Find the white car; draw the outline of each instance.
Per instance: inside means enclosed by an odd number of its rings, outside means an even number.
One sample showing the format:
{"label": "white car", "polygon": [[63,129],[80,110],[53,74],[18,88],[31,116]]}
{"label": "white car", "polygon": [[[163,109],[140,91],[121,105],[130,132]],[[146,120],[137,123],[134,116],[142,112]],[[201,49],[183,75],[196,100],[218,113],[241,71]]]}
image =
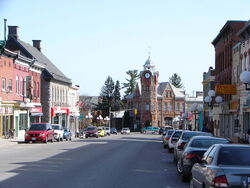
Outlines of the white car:
{"label": "white car", "polygon": [[63,141],[63,137],[64,131],[61,125],[59,124],[52,124],[52,128],[54,129],[54,139],[58,141],[59,143],[59,141]]}
{"label": "white car", "polygon": [[110,136],[110,128],[108,127],[104,127],[107,135]]}
{"label": "white car", "polygon": [[130,134],[130,129],[128,128],[124,128],[121,130],[121,134]]}

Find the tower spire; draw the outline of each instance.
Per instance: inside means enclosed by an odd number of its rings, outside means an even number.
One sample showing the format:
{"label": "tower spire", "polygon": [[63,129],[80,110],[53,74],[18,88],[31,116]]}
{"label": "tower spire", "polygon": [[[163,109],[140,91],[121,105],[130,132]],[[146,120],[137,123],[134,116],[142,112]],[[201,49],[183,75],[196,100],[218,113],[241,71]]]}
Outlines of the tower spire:
{"label": "tower spire", "polygon": [[148,48],[148,59],[150,59],[150,45]]}

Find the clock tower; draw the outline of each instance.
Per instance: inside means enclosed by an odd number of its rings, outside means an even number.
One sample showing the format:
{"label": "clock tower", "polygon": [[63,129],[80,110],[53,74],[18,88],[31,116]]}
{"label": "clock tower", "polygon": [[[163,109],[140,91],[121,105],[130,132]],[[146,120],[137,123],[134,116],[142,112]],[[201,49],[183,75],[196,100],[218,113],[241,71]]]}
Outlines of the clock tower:
{"label": "clock tower", "polygon": [[148,60],[147,60],[143,66],[144,70],[140,72],[141,90],[141,116],[140,118],[143,124],[142,127],[149,126],[158,126],[158,121],[157,112],[158,108],[157,101],[157,94],[158,78],[159,74],[158,71],[155,71],[155,66],[149,56]]}

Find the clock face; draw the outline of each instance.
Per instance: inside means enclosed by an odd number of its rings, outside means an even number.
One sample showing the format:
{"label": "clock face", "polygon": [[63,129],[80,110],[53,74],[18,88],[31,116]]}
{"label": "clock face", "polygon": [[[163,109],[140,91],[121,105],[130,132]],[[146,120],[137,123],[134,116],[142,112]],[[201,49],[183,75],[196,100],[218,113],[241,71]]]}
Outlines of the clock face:
{"label": "clock face", "polygon": [[145,73],[144,77],[145,75],[145,78],[149,78],[150,76],[150,74],[149,73]]}

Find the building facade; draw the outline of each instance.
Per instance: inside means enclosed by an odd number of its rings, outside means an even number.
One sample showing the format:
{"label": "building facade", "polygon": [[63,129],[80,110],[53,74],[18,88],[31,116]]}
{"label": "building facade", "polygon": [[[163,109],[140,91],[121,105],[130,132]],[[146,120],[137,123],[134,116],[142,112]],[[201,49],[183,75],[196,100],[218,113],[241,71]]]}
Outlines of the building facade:
{"label": "building facade", "polygon": [[183,89],[174,87],[173,85],[168,82],[164,82],[160,83],[158,81],[159,76],[159,72],[155,70],[155,66],[150,58],[144,63],[143,69],[140,73],[139,81],[136,86],[135,92],[127,97],[127,109],[136,109],[137,111],[135,119],[137,124],[139,124],[141,128],[148,126],[152,126],[161,127],[168,125],[172,125],[174,118],[181,115],[185,111],[185,107],[184,103],[185,99],[185,93]]}
{"label": "building facade", "polygon": [[216,95],[221,95],[223,99],[223,103],[220,104],[213,107],[213,121],[218,121],[219,129],[218,135],[225,137],[233,138],[234,130],[234,123],[237,122],[238,117],[237,100],[231,100],[234,98],[231,96],[235,95],[235,91],[231,92],[226,91],[219,94],[217,89],[220,87],[228,87],[233,88],[232,78],[233,62],[233,47],[241,40],[237,34],[240,30],[246,23],[245,21],[227,21],[216,37],[212,43],[215,49],[215,81]]}

